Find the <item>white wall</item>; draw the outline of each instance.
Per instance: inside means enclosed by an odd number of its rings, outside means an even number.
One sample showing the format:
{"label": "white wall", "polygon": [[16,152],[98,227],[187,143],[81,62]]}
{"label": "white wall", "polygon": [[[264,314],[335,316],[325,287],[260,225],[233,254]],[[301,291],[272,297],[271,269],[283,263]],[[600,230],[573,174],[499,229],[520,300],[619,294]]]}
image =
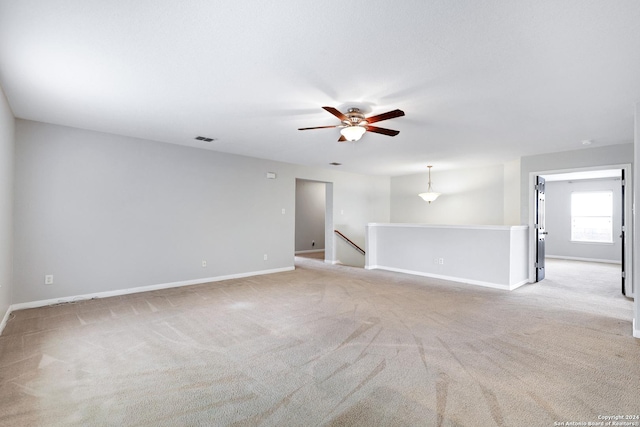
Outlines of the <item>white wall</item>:
{"label": "white wall", "polygon": [[2,322],[11,302],[12,274],[13,208],[13,187],[14,165],[14,144],[15,120],[3,91],[0,87],[0,322]]}
{"label": "white wall", "polygon": [[[428,173],[416,174],[391,178],[391,221],[395,223],[413,223],[459,225],[503,225],[505,221],[505,167],[501,165],[488,167],[439,171],[435,167],[431,172],[431,177],[433,190],[442,194],[437,200],[429,204],[420,198],[418,194],[426,191],[428,186]],[[512,207],[513,202],[507,204]]]}
{"label": "white wall", "polygon": [[[638,254],[640,250],[640,226],[638,218],[639,216],[636,206],[640,205],[640,172],[638,168],[634,168],[633,176],[634,200],[633,228],[634,232],[633,237],[633,241],[634,253]],[[634,311],[634,329],[633,334],[635,338],[640,338],[640,292],[640,274],[633,274],[633,287],[636,291]],[[640,165],[640,103],[635,104],[635,111],[634,150],[634,165]],[[636,255],[632,261],[634,272],[640,272],[640,256]]]}
{"label": "white wall", "polygon": [[[14,303],[18,303],[254,272],[291,268],[293,264],[295,219],[295,179],[300,178],[333,183],[333,215],[355,239],[364,243],[365,223],[389,221],[389,178],[349,174],[233,155],[22,120],[17,120],[16,133]],[[44,274],[54,274],[54,285],[44,285]],[[265,172],[276,172],[277,180],[266,179]],[[201,260],[207,260],[207,268],[201,266]]]}
{"label": "white wall", "polygon": [[[370,222],[390,222],[390,178],[383,176],[369,176],[340,173],[324,169],[313,169],[300,166],[294,166],[295,177],[311,180],[325,182],[333,182],[333,185],[326,185],[332,190],[333,200],[327,200],[327,204],[332,208],[332,217],[327,227],[330,236],[334,237],[333,229],[337,229],[363,249],[365,245],[365,225]],[[333,240],[332,247],[328,239],[325,240],[325,251],[334,252],[335,261],[348,265],[364,267],[365,260],[363,256],[340,238]]]}
{"label": "white wall", "polygon": [[377,268],[503,289],[512,290],[528,282],[527,255],[527,237],[528,231],[526,226],[464,226],[413,224],[369,224],[367,238],[367,269]]}
{"label": "white wall", "polygon": [[523,157],[521,159],[521,167],[520,180],[521,190],[520,194],[521,200],[521,220],[522,224],[529,224],[529,219],[530,200],[531,194],[529,186],[531,173],[555,171],[563,171],[569,169],[575,169],[605,166],[628,164],[633,162],[633,143],[590,148],[571,151]]}
{"label": "white wall", "polygon": [[325,246],[325,202],[326,184],[324,183],[297,179],[296,181],[295,218],[295,251],[323,250]]}
{"label": "white wall", "polygon": [[[620,179],[609,179],[605,180],[548,181],[546,182],[545,199],[546,230],[550,234],[546,235],[546,256],[551,256],[601,261],[621,262],[622,243],[619,237],[621,233],[621,214],[622,210],[621,183]],[[613,243],[583,243],[571,241],[571,193],[578,191],[613,191]]]}
{"label": "white wall", "polygon": [[504,225],[522,225],[520,217],[520,204],[521,200],[520,195],[520,159],[518,159],[504,164]]}

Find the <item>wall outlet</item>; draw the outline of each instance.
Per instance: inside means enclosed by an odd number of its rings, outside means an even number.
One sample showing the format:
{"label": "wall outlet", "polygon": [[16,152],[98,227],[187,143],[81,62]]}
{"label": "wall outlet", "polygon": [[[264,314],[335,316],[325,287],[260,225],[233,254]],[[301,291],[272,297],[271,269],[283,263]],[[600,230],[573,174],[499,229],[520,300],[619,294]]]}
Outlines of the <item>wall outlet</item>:
{"label": "wall outlet", "polygon": [[45,285],[52,285],[53,283],[53,275],[45,275],[45,282],[44,280]]}
{"label": "wall outlet", "polygon": [[203,268],[207,267],[207,262],[206,260],[202,260],[202,266]]}
{"label": "wall outlet", "polygon": [[445,264],[444,263],[444,258],[439,258],[438,260],[438,264],[441,265]]}
{"label": "wall outlet", "polygon": [[263,258],[265,262],[266,261],[268,260],[268,255],[266,254],[265,253]]}
{"label": "wall outlet", "polygon": [[439,258],[433,258],[433,264],[437,264],[435,265],[439,264]]}

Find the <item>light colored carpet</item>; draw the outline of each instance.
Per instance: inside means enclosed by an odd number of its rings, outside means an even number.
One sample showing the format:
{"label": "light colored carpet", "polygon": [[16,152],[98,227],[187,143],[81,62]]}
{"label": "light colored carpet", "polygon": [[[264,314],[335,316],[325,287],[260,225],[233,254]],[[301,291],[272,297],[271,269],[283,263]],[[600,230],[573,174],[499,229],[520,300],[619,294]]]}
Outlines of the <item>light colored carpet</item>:
{"label": "light colored carpet", "polygon": [[[387,272],[327,265],[318,260],[298,257],[296,271],[263,276],[15,312],[0,340],[0,426],[199,426],[212,425],[263,426],[316,425],[403,426],[553,426],[555,422],[596,422],[599,416],[640,413],[640,341],[631,337],[632,304],[618,291],[619,266],[549,260],[546,281],[509,292]],[[571,270],[589,272],[577,281]]]}

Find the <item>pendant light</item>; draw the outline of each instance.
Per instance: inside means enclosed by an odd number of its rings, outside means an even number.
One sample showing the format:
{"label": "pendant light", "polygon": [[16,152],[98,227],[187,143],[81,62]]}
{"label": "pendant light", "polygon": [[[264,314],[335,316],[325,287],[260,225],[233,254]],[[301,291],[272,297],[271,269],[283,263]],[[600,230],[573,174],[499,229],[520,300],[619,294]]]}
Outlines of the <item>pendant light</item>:
{"label": "pendant light", "polygon": [[430,176],[432,166],[430,165],[428,166],[427,166],[429,170],[429,179],[427,192],[421,193],[419,195],[421,198],[429,203],[436,200],[441,194],[442,193],[433,192],[432,188],[431,179],[431,174]]}

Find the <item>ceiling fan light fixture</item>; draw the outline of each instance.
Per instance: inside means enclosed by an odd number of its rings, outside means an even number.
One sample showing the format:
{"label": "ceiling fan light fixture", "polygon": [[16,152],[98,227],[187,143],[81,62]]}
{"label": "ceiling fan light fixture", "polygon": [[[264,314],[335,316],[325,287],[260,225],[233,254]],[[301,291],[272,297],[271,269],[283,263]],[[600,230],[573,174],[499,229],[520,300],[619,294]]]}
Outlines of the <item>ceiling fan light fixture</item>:
{"label": "ceiling fan light fixture", "polygon": [[322,126],[298,128],[298,130],[326,129],[327,128],[342,128],[340,132],[341,136],[338,140],[339,142],[348,141],[358,141],[365,132],[371,132],[393,137],[399,134],[399,131],[370,125],[372,123],[376,123],[382,121],[404,116],[404,112],[398,109],[384,113],[369,117],[365,117],[359,108],[350,108],[346,114],[342,113],[334,107],[324,106],[323,109],[339,119],[341,123],[337,125]]}
{"label": "ceiling fan light fixture", "polygon": [[353,125],[342,128],[340,132],[342,136],[343,136],[349,141],[358,141],[363,135],[367,131],[364,127],[356,125]]}

